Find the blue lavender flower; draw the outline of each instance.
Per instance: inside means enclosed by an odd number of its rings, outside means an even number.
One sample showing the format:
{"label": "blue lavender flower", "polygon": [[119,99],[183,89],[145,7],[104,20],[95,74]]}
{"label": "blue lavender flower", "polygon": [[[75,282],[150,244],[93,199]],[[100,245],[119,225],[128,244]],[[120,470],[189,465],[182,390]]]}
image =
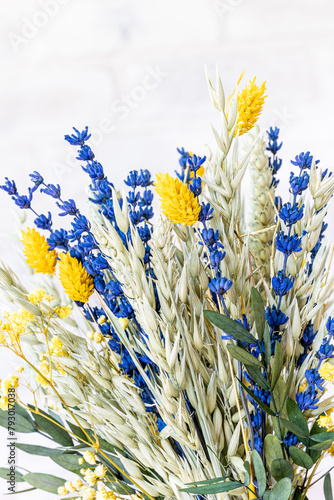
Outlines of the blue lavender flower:
{"label": "blue lavender flower", "polygon": [[130,172],[129,174],[124,182],[125,184],[133,189],[135,189],[141,185],[141,181],[140,174],[138,173],[139,172],[135,170]]}
{"label": "blue lavender flower", "polygon": [[272,285],[277,295],[282,296],[286,294],[292,287],[294,282],[294,278],[290,278],[286,276],[282,270],[280,271],[279,271],[277,275],[272,278]]}
{"label": "blue lavender flower", "polygon": [[206,156],[202,157],[195,155],[195,154],[188,158],[188,160],[189,170],[193,172],[198,172],[196,171],[203,165],[206,160]]}
{"label": "blue lavender flower", "polygon": [[129,191],[127,195],[127,200],[130,205],[137,205],[141,195],[139,191],[137,193],[133,190],[134,191]]}
{"label": "blue lavender flower", "polygon": [[57,206],[64,212],[59,213],[59,216],[65,216],[70,215],[74,216],[78,214],[78,212],[79,212],[73,199],[70,199],[61,203],[57,202]]}
{"label": "blue lavender flower", "polygon": [[272,141],[278,140],[279,134],[280,129],[279,128],[275,126],[275,128],[271,127],[270,128],[268,131],[266,131],[268,135],[268,139]]}
{"label": "blue lavender flower", "polygon": [[84,232],[89,232],[90,230],[90,225],[87,219],[84,215],[81,214],[77,216],[71,224],[72,225],[71,240],[79,239]]}
{"label": "blue lavender flower", "polygon": [[141,206],[148,206],[152,204],[153,200],[153,194],[151,190],[145,190],[142,195],[139,199],[138,204]]}
{"label": "blue lavender flower", "polygon": [[61,194],[61,190],[59,184],[57,185],[49,184],[45,187],[47,188],[42,188],[41,191],[42,192],[56,199],[60,199]]}
{"label": "blue lavender flower", "polygon": [[206,223],[204,222],[208,221],[212,219],[211,213],[212,215],[213,209],[209,203],[205,204],[206,203],[202,203],[201,206],[201,208],[198,219],[201,223]]}
{"label": "blue lavender flower", "polygon": [[143,226],[141,226],[137,228],[139,236],[144,243],[147,243],[151,238],[152,231],[151,231],[150,227],[146,224]]}
{"label": "blue lavender flower", "polygon": [[31,174],[29,174],[30,177],[32,181],[37,187],[43,184],[44,180],[42,176],[36,171],[35,171]]}
{"label": "blue lavender flower", "polygon": [[194,178],[189,186],[190,191],[193,192],[193,193],[196,197],[200,195],[202,191],[202,181],[200,177],[195,177],[197,178]]}
{"label": "blue lavender flower", "polygon": [[332,335],[334,334],[334,317],[329,317],[326,324],[326,328],[329,334]]}
{"label": "blue lavender flower", "polygon": [[104,173],[102,165],[96,161],[91,161],[93,162],[88,162],[86,166],[82,166],[82,168],[89,176],[92,180],[102,180],[104,177]]}
{"label": "blue lavender flower", "polygon": [[289,202],[285,203],[279,211],[279,216],[282,221],[288,226],[290,226],[294,224],[298,221],[302,219],[303,215],[304,205],[302,205],[299,209],[298,204],[293,205]]}
{"label": "blue lavender flower", "polygon": [[[310,169],[312,164],[313,158],[314,157],[310,155],[310,151],[305,153],[303,152],[301,153],[295,157],[295,161],[291,161],[292,164],[299,167],[301,169]],[[320,160],[318,160],[314,163],[318,164]]]}
{"label": "blue lavender flower", "polygon": [[278,142],[279,130],[276,126],[274,130],[271,126],[269,130],[270,131],[267,131],[269,142],[267,149],[268,150],[275,156],[282,146],[282,141],[279,145]]}
{"label": "blue lavender flower", "polygon": [[266,319],[270,328],[275,329],[279,328],[279,326],[286,324],[289,318],[279,309],[277,309],[275,305],[271,308],[268,306],[265,311]]}
{"label": "blue lavender flower", "polygon": [[67,251],[69,242],[68,232],[63,229],[59,229],[61,230],[56,230],[50,234],[49,238],[47,238],[47,241],[49,245],[49,249],[52,250],[56,248],[63,249]]}
{"label": "blue lavender flower", "polygon": [[211,266],[214,270],[218,271],[220,266],[220,263],[224,258],[226,254],[226,252],[218,251],[219,250],[214,250],[214,251],[210,253],[210,262]]}
{"label": "blue lavender flower", "polygon": [[37,217],[34,221],[35,224],[37,228],[45,230],[50,230],[51,232],[52,224],[52,219],[51,214],[52,213],[48,212],[48,216],[46,216],[42,214]]}
{"label": "blue lavender flower", "polygon": [[5,177],[5,182],[4,184],[0,186],[0,189],[4,190],[6,192],[10,195],[15,195],[17,194],[17,190],[15,182],[8,179],[8,177]]}
{"label": "blue lavender flower", "polygon": [[82,145],[79,150],[77,159],[83,161],[90,161],[94,159],[94,154],[91,149],[88,145]]}
{"label": "blue lavender flower", "polygon": [[301,176],[296,176],[291,172],[289,181],[290,185],[290,192],[295,195],[300,195],[303,191],[307,189],[309,181],[309,176],[307,172],[303,172]]}
{"label": "blue lavender flower", "polygon": [[23,195],[19,196],[19,195],[12,196],[12,198],[17,206],[21,209],[27,209],[31,208],[32,195],[32,191],[30,189],[29,191],[29,196]]}
{"label": "blue lavender flower", "polygon": [[71,144],[76,146],[80,145],[84,145],[84,142],[88,140],[91,136],[91,134],[88,134],[88,127],[86,126],[84,130],[81,132],[74,127],[72,128],[75,132],[75,134],[69,135],[65,135],[65,140]]}
{"label": "blue lavender flower", "polygon": [[145,188],[150,186],[153,185],[153,181],[151,179],[151,174],[147,169],[143,170],[141,168],[140,173],[138,181],[139,179],[140,186]]}
{"label": "blue lavender flower", "polygon": [[232,286],[233,282],[224,277],[220,278],[216,278],[212,279],[209,283],[209,287],[212,292],[217,294],[219,296],[223,296]]}
{"label": "blue lavender flower", "polygon": [[297,234],[291,235],[292,236],[287,235],[282,231],[280,231],[276,236],[276,244],[277,250],[283,253],[287,256],[291,255],[291,253],[296,252],[298,252],[302,250],[301,243],[301,238],[299,238]]}
{"label": "blue lavender flower", "polygon": [[179,163],[182,168],[185,169],[187,166],[188,159],[190,158],[190,154],[183,149],[185,148],[177,148],[178,153],[181,155],[180,160],[179,158]]}
{"label": "blue lavender flower", "polygon": [[296,394],[296,401],[299,407],[302,411],[304,410],[317,409],[318,407],[316,403],[318,403],[319,399],[318,397],[317,399],[317,391],[315,385],[309,385],[305,391],[300,392]]}
{"label": "blue lavender flower", "polygon": [[322,385],[324,381],[319,374],[319,373],[315,368],[306,370],[305,375],[306,380],[309,385],[315,385],[316,388],[321,391],[325,391]]}
{"label": "blue lavender flower", "polygon": [[328,339],[325,338],[322,343],[317,353],[316,352],[316,357],[321,361],[328,359],[334,358],[334,345],[328,343]]}
{"label": "blue lavender flower", "polygon": [[[204,228],[201,233],[204,242],[206,246],[210,248],[210,247],[217,246],[221,248],[224,248],[222,244],[219,240],[219,232],[218,230],[214,231],[212,228],[206,229]],[[203,244],[200,240],[199,244],[203,245]]]}
{"label": "blue lavender flower", "polygon": [[295,446],[297,445],[299,441],[298,437],[289,431],[286,435],[283,441],[286,448],[288,448],[291,446]]}

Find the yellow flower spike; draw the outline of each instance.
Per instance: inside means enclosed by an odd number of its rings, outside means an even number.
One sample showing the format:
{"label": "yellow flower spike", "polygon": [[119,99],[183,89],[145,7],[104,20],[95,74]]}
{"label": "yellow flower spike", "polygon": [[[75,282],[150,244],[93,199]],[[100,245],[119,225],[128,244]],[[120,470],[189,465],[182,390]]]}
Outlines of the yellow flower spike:
{"label": "yellow flower spike", "polygon": [[168,174],[161,174],[157,174],[157,180],[155,184],[156,193],[161,197],[161,207],[163,212],[169,220],[174,223],[179,223],[185,225],[192,225],[197,222],[201,208],[197,199],[187,186],[178,179],[172,177]]}
{"label": "yellow flower spike", "polygon": [[27,228],[26,232],[22,231],[22,241],[24,248],[23,252],[26,258],[27,264],[37,273],[50,274],[54,274],[57,262],[57,252],[54,250],[49,250],[49,246],[44,236],[39,233],[34,229]]}
{"label": "yellow flower spike", "polygon": [[252,129],[261,114],[266,96],[264,94],[266,89],[264,81],[261,86],[257,86],[254,78],[238,95],[238,99],[237,108],[238,112],[237,125],[235,135],[242,135]]}
{"label": "yellow flower spike", "polygon": [[55,311],[57,313],[59,317],[63,319],[64,319],[71,315],[72,309],[70,306],[60,306],[56,308]]}
{"label": "yellow flower spike", "polygon": [[59,278],[65,291],[70,298],[75,301],[86,303],[94,290],[94,284],[93,277],[87,273],[84,267],[80,261],[69,254],[71,253],[60,253],[59,274]]}
{"label": "yellow flower spike", "polygon": [[319,372],[320,376],[325,380],[328,381],[333,384],[334,382],[334,364],[333,364],[329,362],[326,362],[320,367]]}

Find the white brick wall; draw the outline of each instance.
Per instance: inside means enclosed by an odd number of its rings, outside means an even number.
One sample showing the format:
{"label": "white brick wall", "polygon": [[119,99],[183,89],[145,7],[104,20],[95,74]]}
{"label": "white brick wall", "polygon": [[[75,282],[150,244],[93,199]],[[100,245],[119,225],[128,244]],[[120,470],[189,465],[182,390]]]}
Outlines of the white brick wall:
{"label": "white brick wall", "polygon": [[[102,141],[94,149],[116,186],[120,186],[128,170],[147,167],[153,171],[173,171],[177,163],[176,146],[182,146],[201,153],[206,153],[205,143],[213,144],[209,121],[216,119],[208,97],[204,73],[204,64],[213,72],[217,61],[228,93],[242,70],[246,69],[246,80],[257,74],[259,81],[267,80],[268,100],[260,123],[264,127],[274,124],[281,127],[284,144],[281,190],[286,189],[289,172],[289,160],[301,151],[309,150],[327,166],[333,169],[332,154],[333,79],[334,41],[333,24],[334,4],[328,0],[297,0],[290,2],[283,0],[170,0],[166,2],[154,0],[19,0],[8,2],[1,0],[3,14],[0,21],[1,57],[0,101],[1,177],[15,178],[21,191],[26,188],[29,173],[37,169],[51,182],[62,182],[65,197],[71,196],[84,204],[85,177],[78,164],[73,166],[73,151],[63,140],[63,135],[69,132],[72,126],[101,129],[101,123],[114,123],[114,130],[103,134]],[[119,109],[120,101],[142,84],[148,70],[158,66],[166,75],[125,117]],[[0,193],[1,234],[13,231],[12,205],[6,195]],[[19,463],[37,471],[45,468],[61,475],[48,460],[37,460],[20,452]],[[14,252],[16,245],[1,237],[0,256],[18,270],[20,265]],[[1,378],[14,364],[2,353]],[[53,496],[34,492],[25,498],[46,499]],[[50,199],[42,199],[37,206],[44,211]],[[50,10],[55,1],[59,7],[58,12]],[[334,230],[330,215],[330,232]],[[5,459],[2,449],[1,454],[2,465]]]}

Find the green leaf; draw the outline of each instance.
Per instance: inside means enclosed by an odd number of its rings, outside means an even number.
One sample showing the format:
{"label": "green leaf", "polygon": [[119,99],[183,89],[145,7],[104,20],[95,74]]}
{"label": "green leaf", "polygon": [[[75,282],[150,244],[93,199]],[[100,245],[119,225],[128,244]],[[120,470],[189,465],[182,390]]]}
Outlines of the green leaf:
{"label": "green leaf", "polygon": [[275,459],[272,461],[271,468],[271,472],[276,481],[279,481],[284,478],[288,478],[292,480],[293,480],[294,476],[294,473],[292,465],[286,460],[282,458],[278,458],[280,459]]}
{"label": "green leaf", "polygon": [[286,404],[286,406],[288,417],[290,421],[298,426],[308,435],[309,433],[307,422],[303,414],[303,413],[296,402],[289,398],[288,397]]}
{"label": "green leaf", "polygon": [[283,459],[283,453],[281,445],[279,440],[277,436],[272,434],[268,434],[265,438],[264,443],[264,453],[269,470],[271,467],[272,462],[276,459]]}
{"label": "green leaf", "polygon": [[81,430],[79,426],[77,426],[74,424],[68,421],[67,422],[67,423],[71,430],[77,437],[77,438],[82,439],[85,441],[87,441],[87,438],[83,431]]}
{"label": "green leaf", "polygon": [[34,425],[34,422],[30,414],[26,409],[22,407],[17,403],[15,403],[15,410],[16,414],[18,414],[25,418],[26,420],[30,421],[31,424]]}
{"label": "green leaf", "polygon": [[258,493],[260,498],[262,497],[266,489],[266,473],[264,465],[261,458],[259,454],[256,450],[252,450],[252,458],[254,467],[255,475],[257,480],[258,486]]}
{"label": "green leaf", "polygon": [[302,498],[301,486],[300,488],[298,485],[294,492],[293,497],[293,499],[291,500],[301,500]]}
{"label": "green leaf", "polygon": [[[6,480],[9,480],[9,475],[11,472],[9,468],[0,468],[0,478],[2,478]],[[23,476],[20,472],[15,469],[15,482],[24,482]]]}
{"label": "green leaf", "polygon": [[63,453],[63,450],[62,450],[55,448],[49,448],[41,446],[26,444],[21,443],[17,443],[15,447],[25,452],[33,455],[44,456],[59,455]]}
{"label": "green leaf", "polygon": [[280,376],[273,390],[273,397],[271,401],[270,407],[274,410],[273,399],[275,400],[276,408],[277,406],[277,411],[283,418],[286,416],[286,412],[284,406],[285,399],[284,401],[283,396],[285,386],[285,382],[282,376]]}
{"label": "green leaf", "polygon": [[334,440],[334,431],[329,431],[325,432],[321,432],[317,434],[314,434],[310,436],[313,441],[319,442],[323,442],[329,440],[333,442]]}
{"label": "green leaf", "polygon": [[256,367],[249,365],[245,365],[245,367],[248,373],[251,377],[262,389],[266,390],[270,390],[270,386],[268,382],[265,378],[260,369]]}
{"label": "green leaf", "polygon": [[263,340],[265,349],[265,353],[264,360],[266,365],[268,366],[270,362],[271,358],[271,341],[269,327],[267,323],[266,322],[263,336]]}
{"label": "green leaf", "polygon": [[[36,429],[28,413],[28,417],[23,416],[20,412],[16,412],[15,417],[15,432],[22,433],[31,433],[36,431]],[[4,428],[8,429],[8,424],[9,420],[8,411],[6,411],[0,410],[0,426],[4,427]]]}
{"label": "green leaf", "polygon": [[245,461],[244,464],[243,464],[246,471],[246,473],[244,481],[245,486],[249,486],[251,480],[251,476],[250,463],[247,461]]}
{"label": "green leaf", "polygon": [[[320,414],[317,419],[314,423],[311,429],[310,438],[311,438],[311,440],[313,435],[323,433],[324,429],[323,427],[319,425],[319,420],[321,416]],[[314,463],[318,461],[321,456],[321,450],[317,449],[310,449],[310,455]],[[310,448],[313,448],[313,446],[317,446],[313,444]]]}
{"label": "green leaf", "polygon": [[265,309],[263,301],[260,293],[255,287],[251,287],[251,300],[256,329],[260,342],[262,341],[266,322],[265,313]]}
{"label": "green leaf", "polygon": [[[309,447],[310,450],[317,450],[322,451],[327,449],[331,447],[333,441],[329,440],[327,441],[320,442],[316,444]],[[310,455],[313,460],[311,453]]]}
{"label": "green leaf", "polygon": [[288,478],[283,478],[274,486],[270,494],[270,500],[289,500],[290,495],[292,490],[292,483],[290,479]]}
{"label": "green leaf", "polygon": [[35,487],[35,488],[55,494],[56,494],[59,487],[64,485],[65,479],[54,476],[48,474],[38,473],[28,473],[23,476],[24,480],[29,484]]}
{"label": "green leaf", "polygon": [[294,433],[296,436],[301,437],[303,438],[308,437],[308,433],[307,433],[297,425],[293,423],[289,420],[283,419],[285,418],[280,418],[280,420],[283,426],[287,428],[290,432]]}
{"label": "green leaf", "polygon": [[283,350],[280,342],[276,341],[275,344],[275,352],[274,357],[273,366],[271,374],[271,389],[273,390],[280,376],[282,370],[283,364]]}
{"label": "green leaf", "polygon": [[245,365],[249,365],[261,367],[263,366],[260,360],[259,360],[243,348],[235,345],[233,344],[227,344],[227,348],[232,357],[243,363]]}
{"label": "green leaf", "polygon": [[268,415],[275,416],[275,413],[264,403],[247,387],[236,377],[239,382],[244,389],[254,400]]}
{"label": "green leaf", "polygon": [[89,463],[85,462],[81,465],[79,465],[78,460],[82,456],[78,454],[63,454],[61,455],[55,455],[51,457],[52,461],[53,461],[63,468],[72,472],[79,472],[81,468],[85,468],[89,467]]}
{"label": "green leaf", "polygon": [[247,343],[254,344],[258,342],[256,338],[250,333],[241,325],[236,321],[231,319],[226,316],[214,311],[206,310],[205,309],[204,314],[210,322],[226,333],[226,334],[231,336],[238,341]]}
{"label": "green leaf", "polygon": [[289,453],[292,459],[295,464],[305,468],[308,469],[312,468],[313,464],[313,460],[312,459],[306,452],[295,446],[290,446],[289,449]]}
{"label": "green leaf", "polygon": [[229,481],[231,482],[224,481],[226,482],[221,482],[203,486],[186,488],[179,490],[181,491],[198,495],[204,494],[214,494],[231,491],[240,487],[244,487],[242,483],[235,481]]}
{"label": "green leaf", "polygon": [[324,492],[325,500],[333,500],[333,495],[331,483],[331,478],[329,473],[327,473],[324,480]]}
{"label": "green leaf", "polygon": [[64,426],[64,424],[60,416],[56,413],[50,408],[48,410],[49,415],[54,419],[52,420],[54,420],[60,424],[60,425]]}
{"label": "green leaf", "polygon": [[268,490],[264,493],[263,497],[263,500],[269,500],[270,498],[270,492],[271,494],[270,490]]}
{"label": "green leaf", "polygon": [[39,413],[35,414],[34,415],[35,420],[42,430],[48,434],[52,439],[63,446],[73,446],[73,442],[69,434],[66,430],[62,428],[56,423],[48,419],[53,418],[43,411],[44,410],[39,409]]}

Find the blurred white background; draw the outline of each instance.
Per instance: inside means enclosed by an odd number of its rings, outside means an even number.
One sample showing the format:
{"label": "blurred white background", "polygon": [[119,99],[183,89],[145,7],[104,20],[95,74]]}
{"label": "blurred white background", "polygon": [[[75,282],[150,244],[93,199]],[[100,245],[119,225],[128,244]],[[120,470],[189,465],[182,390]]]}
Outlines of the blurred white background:
{"label": "blurred white background", "polygon": [[[116,186],[121,187],[123,179],[131,169],[147,168],[153,171],[173,172],[177,165],[176,147],[184,147],[200,154],[208,153],[206,144],[214,145],[210,125],[215,116],[208,95],[204,71],[205,64],[213,76],[218,63],[227,95],[231,91],[241,71],[245,69],[245,83],[256,75],[259,83],[266,79],[268,99],[260,121],[260,127],[277,126],[281,128],[283,166],[280,172],[282,191],[286,186],[290,171],[289,160],[302,151],[309,150],[327,167],[332,168],[334,50],[334,4],[329,0],[270,0],[168,0],[16,0],[12,3],[1,0],[2,12],[0,23],[1,57],[0,102],[1,180],[5,176],[15,179],[22,195],[28,185],[28,174],[37,169],[49,182],[62,184],[65,198],[72,197],[84,205],[86,180],[78,162],[74,160],[73,150],[62,138],[74,126],[82,128],[86,125],[93,129],[94,151]],[[5,193],[0,192],[1,228],[0,257],[16,269],[20,269],[15,243],[5,235],[16,231],[12,203]],[[33,471],[47,471],[63,476],[62,472],[48,459],[36,459],[20,451],[17,462]],[[17,364],[1,352],[1,379]],[[1,431],[0,467],[6,464],[5,432]],[[48,499],[54,495],[32,491],[21,498]],[[323,489],[320,481],[308,498],[312,498]],[[43,198],[39,206],[45,211],[52,200]],[[330,215],[330,233],[334,230]],[[6,492],[1,481],[0,491]]]}

